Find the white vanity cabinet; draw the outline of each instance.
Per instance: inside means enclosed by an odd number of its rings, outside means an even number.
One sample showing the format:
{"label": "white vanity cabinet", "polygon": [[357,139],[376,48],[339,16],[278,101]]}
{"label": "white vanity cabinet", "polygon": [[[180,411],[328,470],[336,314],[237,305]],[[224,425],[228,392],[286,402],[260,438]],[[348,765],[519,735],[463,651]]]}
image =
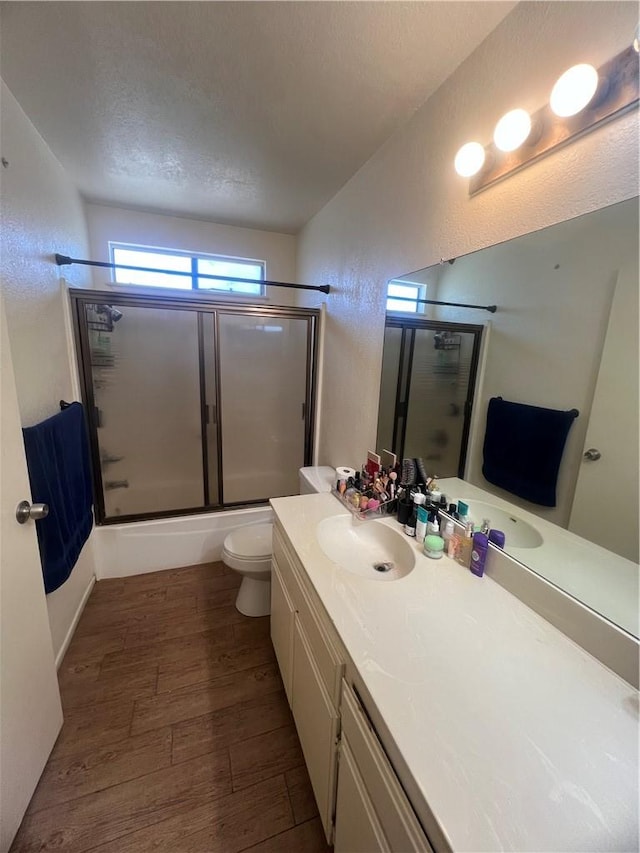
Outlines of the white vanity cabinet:
{"label": "white vanity cabinet", "polygon": [[349,657],[281,527],[276,523],[274,530],[271,593],[271,637],[302,748],[327,840],[335,845],[335,853],[372,853],[376,851],[424,853],[432,850],[358,697],[345,677]]}
{"label": "white vanity cabinet", "polygon": [[322,823],[328,842],[332,843],[337,777],[337,766],[340,726],[339,707],[340,685],[345,666],[344,657],[338,650],[337,638],[314,602],[314,595],[281,530],[275,525],[274,530],[272,571],[271,637],[298,733]]}

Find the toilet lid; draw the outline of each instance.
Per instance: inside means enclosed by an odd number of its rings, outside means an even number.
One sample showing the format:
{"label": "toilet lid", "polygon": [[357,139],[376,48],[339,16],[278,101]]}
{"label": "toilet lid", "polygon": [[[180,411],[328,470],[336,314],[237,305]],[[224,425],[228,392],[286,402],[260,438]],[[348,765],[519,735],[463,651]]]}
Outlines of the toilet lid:
{"label": "toilet lid", "polygon": [[270,557],[272,552],[272,531],[273,525],[269,523],[243,526],[234,530],[226,536],[224,543],[224,549],[230,554],[240,557],[257,559]]}

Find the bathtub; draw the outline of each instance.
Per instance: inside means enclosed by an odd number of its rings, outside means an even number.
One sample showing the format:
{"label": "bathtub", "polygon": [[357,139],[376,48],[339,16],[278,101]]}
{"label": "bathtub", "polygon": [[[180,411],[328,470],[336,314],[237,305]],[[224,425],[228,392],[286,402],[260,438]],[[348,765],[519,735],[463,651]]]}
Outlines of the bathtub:
{"label": "bathtub", "polygon": [[271,522],[272,512],[270,506],[129,523],[95,527],[92,535],[97,579],[123,577],[220,560],[225,537],[234,528],[242,525]]}

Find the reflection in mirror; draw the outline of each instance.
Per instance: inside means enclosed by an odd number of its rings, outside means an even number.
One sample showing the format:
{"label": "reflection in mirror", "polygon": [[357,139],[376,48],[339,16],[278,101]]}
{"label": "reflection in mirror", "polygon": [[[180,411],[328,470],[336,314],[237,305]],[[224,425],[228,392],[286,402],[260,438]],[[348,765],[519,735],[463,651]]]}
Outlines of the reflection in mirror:
{"label": "reflection in mirror", "polygon": [[[638,198],[632,199],[588,214],[442,264],[397,277],[405,281],[426,282],[426,298],[449,302],[496,303],[499,309],[489,320],[470,309],[428,305],[423,316],[438,322],[486,323],[484,351],[476,387],[464,478],[469,483],[631,561],[638,563],[638,470],[638,371]],[[536,506],[490,484],[482,475],[482,455],[488,400],[499,396],[511,401],[564,411],[575,408],[581,413],[570,430],[559,473],[555,508]]]}
{"label": "reflection in mirror", "polygon": [[377,447],[391,449],[399,457],[422,458],[427,468],[441,477],[462,476],[464,469],[472,399],[479,355],[482,326],[444,323],[439,324],[423,319],[388,317],[385,326],[377,440]]}

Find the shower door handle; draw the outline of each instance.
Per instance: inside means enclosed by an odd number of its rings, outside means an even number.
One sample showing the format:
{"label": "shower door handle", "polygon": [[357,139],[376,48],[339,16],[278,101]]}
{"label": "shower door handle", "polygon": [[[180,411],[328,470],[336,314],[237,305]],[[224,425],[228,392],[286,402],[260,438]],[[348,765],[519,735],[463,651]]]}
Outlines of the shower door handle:
{"label": "shower door handle", "polygon": [[213,425],[217,425],[217,409],[215,405],[205,404],[205,420],[207,425],[211,424]]}

